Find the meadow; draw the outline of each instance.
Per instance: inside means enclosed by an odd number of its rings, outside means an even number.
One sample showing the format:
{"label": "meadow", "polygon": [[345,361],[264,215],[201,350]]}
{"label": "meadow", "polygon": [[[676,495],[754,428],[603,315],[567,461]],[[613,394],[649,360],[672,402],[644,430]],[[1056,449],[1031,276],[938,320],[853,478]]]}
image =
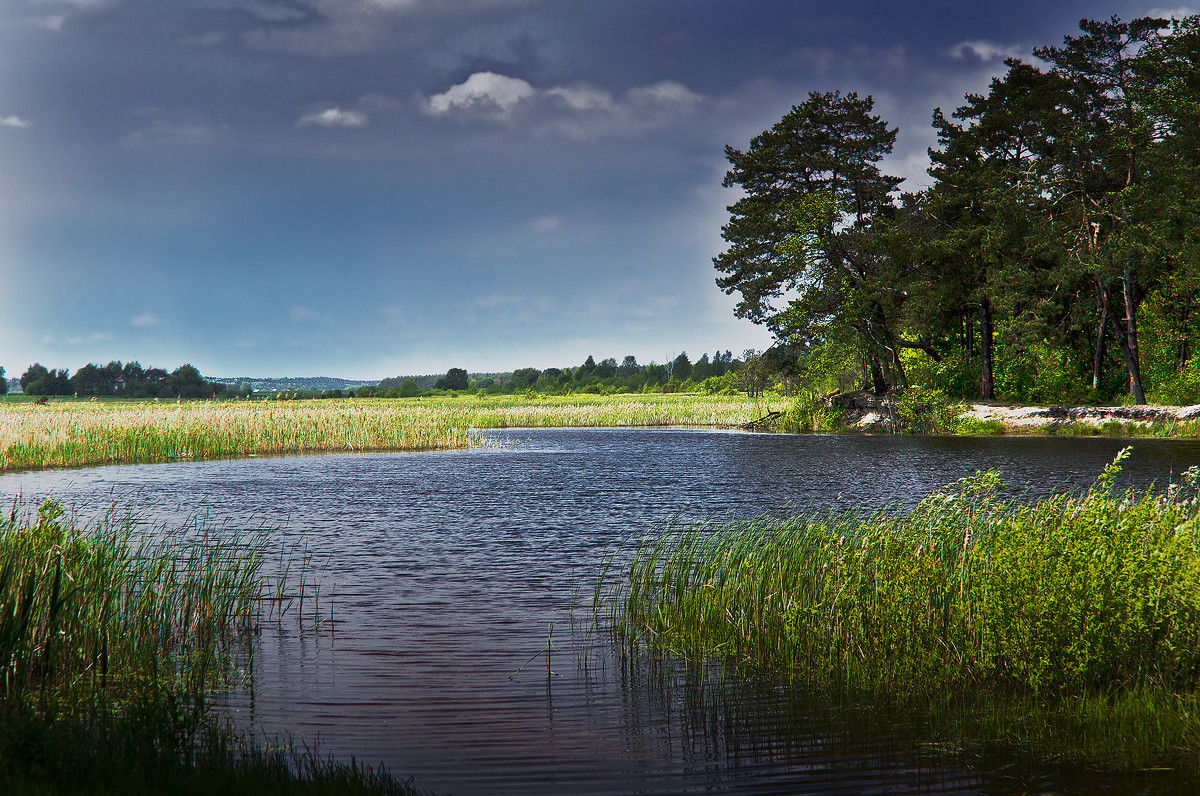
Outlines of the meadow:
{"label": "meadow", "polygon": [[626,565],[609,565],[596,594],[621,643],[667,649],[689,657],[715,656],[740,668],[822,684],[856,699],[893,702],[918,708],[940,734],[1025,747],[1043,758],[1082,760],[1093,766],[1126,769],[1160,765],[1200,766],[1200,519],[1196,467],[1167,492],[1116,492],[1120,456],[1084,494],[1053,496],[1028,505],[1001,499],[998,474],[987,471],[930,495],[909,512],[809,514],[666,529],[638,543]]}
{"label": "meadow", "polygon": [[456,397],[401,399],[334,399],[315,401],[257,400],[158,402],[56,400],[44,405],[26,401],[0,401],[0,472],[92,465],[123,464],[325,452],[416,451],[462,448],[470,444],[470,430],[522,427],[649,427],[662,426],[735,427],[756,418],[762,403],[735,396],[635,395],[602,396],[578,395],[562,397]]}

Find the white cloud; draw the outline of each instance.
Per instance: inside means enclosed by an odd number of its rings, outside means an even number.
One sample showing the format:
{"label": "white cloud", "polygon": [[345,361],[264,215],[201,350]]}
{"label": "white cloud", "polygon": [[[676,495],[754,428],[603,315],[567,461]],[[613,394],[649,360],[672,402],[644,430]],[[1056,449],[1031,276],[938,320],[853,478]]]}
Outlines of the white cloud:
{"label": "white cloud", "polygon": [[961,60],[966,58],[968,54],[983,61],[1007,58],[1021,58],[1028,55],[1028,49],[1012,45],[1005,45],[983,40],[965,40],[954,45],[948,50],[948,54],[953,58]]}
{"label": "white cloud", "polygon": [[505,306],[519,305],[523,303],[521,298],[514,296],[498,294],[491,294],[475,299],[473,303],[478,307],[490,309]]}
{"label": "white cloud", "polygon": [[440,94],[420,99],[421,110],[429,116],[511,123],[521,120],[536,134],[555,134],[577,139],[590,139],[605,136],[628,136],[668,125],[687,115],[704,102],[704,98],[676,81],[662,81],[651,85],[631,88],[618,98],[604,88],[582,82],[539,90],[523,80],[489,72],[480,72]]}
{"label": "white cloud", "polygon": [[560,217],[556,216],[545,216],[536,219],[530,223],[530,228],[534,233],[545,234],[555,232],[561,229],[562,225],[562,221]]}
{"label": "white cloud", "polygon": [[22,129],[28,128],[32,126],[32,122],[17,116],[8,116],[6,117],[0,117],[0,127],[6,127]]}
{"label": "white cloud", "polygon": [[148,311],[144,311],[130,318],[129,322],[132,326],[139,327],[151,327],[161,325],[160,319],[152,313]]}
{"label": "white cloud", "polygon": [[302,116],[296,123],[297,128],[315,125],[328,128],[340,127],[347,128],[365,127],[368,123],[368,116],[361,111],[349,110],[344,110],[335,107]]}
{"label": "white cloud", "polygon": [[156,108],[145,108],[137,111],[136,115],[150,120],[146,126],[119,139],[118,145],[129,148],[137,148],[151,146],[167,147],[204,145],[216,142],[229,129],[224,126],[213,125],[204,115],[189,111],[167,111]]}
{"label": "white cloud", "polygon": [[1161,7],[1149,9],[1145,15],[1154,18],[1167,18],[1182,19],[1194,15],[1198,12],[1186,6],[1180,6],[1172,8]]}
{"label": "white cloud", "polygon": [[189,46],[206,47],[211,47],[220,45],[225,43],[229,38],[227,33],[223,31],[212,31],[199,35],[191,36],[183,39],[182,43]]}
{"label": "white cloud", "polygon": [[332,316],[302,305],[293,305],[289,310],[289,317],[291,321],[298,323],[322,323],[332,320]]}
{"label": "white cloud", "polygon": [[507,119],[518,104],[535,96],[536,92],[529,83],[518,78],[513,78],[491,72],[480,72],[471,75],[465,82],[454,86],[442,93],[433,95],[422,103],[423,111],[432,116],[441,116],[455,112],[466,112],[498,119]]}
{"label": "white cloud", "polygon": [[263,21],[270,22],[280,22],[298,20],[307,18],[308,14],[303,10],[289,6],[264,0],[242,0],[238,2],[233,2],[220,4],[227,8],[236,9]]}
{"label": "white cloud", "polygon": [[101,332],[94,332],[88,336],[87,340],[89,343],[110,342],[114,339],[112,334]]}
{"label": "white cloud", "polygon": [[577,84],[572,86],[551,88],[545,92],[545,96],[559,100],[571,110],[580,112],[591,111],[599,111],[610,112],[615,109],[616,104],[612,94],[606,90],[585,84]]}

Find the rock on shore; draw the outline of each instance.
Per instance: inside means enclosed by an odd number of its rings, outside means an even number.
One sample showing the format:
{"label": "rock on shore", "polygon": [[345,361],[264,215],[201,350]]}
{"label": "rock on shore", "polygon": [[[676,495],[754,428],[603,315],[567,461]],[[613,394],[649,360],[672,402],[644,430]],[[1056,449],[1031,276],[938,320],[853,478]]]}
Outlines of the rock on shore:
{"label": "rock on shore", "polygon": [[[1141,425],[1168,424],[1200,419],[1200,404],[1182,407],[1164,406],[1127,406],[1077,407],[1053,406],[1045,407],[976,402],[962,405],[962,416],[979,421],[999,421],[1005,428],[1016,432],[1029,431],[1049,431],[1076,425],[1099,427],[1109,422],[1132,423]],[[826,402],[842,411],[844,424],[852,429],[862,431],[899,431],[895,408],[895,399],[891,396],[879,396],[862,391],[827,395]]]}
{"label": "rock on shore", "polygon": [[1015,430],[1030,430],[1049,429],[1076,424],[1098,427],[1113,421],[1124,423],[1130,422],[1142,425],[1172,423],[1200,419],[1200,404],[1181,407],[1164,406],[1052,407],[1014,406],[980,403],[971,403],[964,414],[980,421],[996,420]]}

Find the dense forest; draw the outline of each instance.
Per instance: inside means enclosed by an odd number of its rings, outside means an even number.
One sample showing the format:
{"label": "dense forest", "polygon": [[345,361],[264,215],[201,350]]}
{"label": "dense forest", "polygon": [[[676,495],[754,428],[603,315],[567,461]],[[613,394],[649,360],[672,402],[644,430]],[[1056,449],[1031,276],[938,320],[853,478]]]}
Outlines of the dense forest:
{"label": "dense forest", "polygon": [[921,192],[898,194],[899,180],[880,171],[898,132],[873,112],[872,97],[814,92],[773,127],[752,139],[746,152],[726,147],[730,168],[723,184],[744,190],[721,233],[729,247],[714,259],[720,288],[740,297],[735,314],[769,327],[779,341],[773,351],[787,374],[814,388],[868,389],[878,393],[913,385],[940,390],[951,398],[1000,398],[1028,402],[1132,402],[1189,403],[1200,401],[1200,361],[1195,357],[1200,271],[1200,18],[1081,21],[1080,34],[1034,51],[1038,65],[1011,58],[985,94],[970,94],[953,112],[932,111],[939,146],[930,150],[932,183]]}

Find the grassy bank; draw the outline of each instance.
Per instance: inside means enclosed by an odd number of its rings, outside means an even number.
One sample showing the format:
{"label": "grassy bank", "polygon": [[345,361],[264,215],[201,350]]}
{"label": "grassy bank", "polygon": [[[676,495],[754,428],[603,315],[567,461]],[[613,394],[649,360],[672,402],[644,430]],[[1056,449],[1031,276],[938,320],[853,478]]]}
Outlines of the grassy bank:
{"label": "grassy bank", "polygon": [[942,723],[961,732],[1033,746],[1045,753],[1123,767],[1182,761],[1194,766],[1200,759],[1200,523],[1194,469],[1169,495],[1114,493],[1111,484],[1120,466],[1114,462],[1084,495],[1052,497],[1027,506],[1000,500],[996,473],[983,473],[926,498],[910,512],[766,519],[666,532],[637,549],[628,568],[604,584],[614,626],[629,644],[648,640],[688,654],[715,654],[765,670],[827,682],[845,689],[942,708]]}
{"label": "grassy bank", "polygon": [[644,426],[736,426],[751,420],[757,404],[735,397],[662,395],[632,396],[582,396],[519,398],[361,399],[302,401],[83,402],[63,401],[41,406],[28,402],[0,402],[0,472],[88,465],[156,462],[334,451],[430,450],[466,447],[470,428]]}
{"label": "grassy bank", "polygon": [[210,699],[216,689],[244,687],[249,676],[252,632],[269,606],[279,607],[284,591],[260,574],[267,543],[263,537],[240,534],[205,535],[191,528],[186,538],[137,530],[132,518],[111,515],[81,528],[63,520],[61,506],[48,500],[33,516],[15,509],[0,522],[0,792],[9,793],[307,792],[407,793],[412,791],[383,772],[332,763],[309,751],[269,750],[240,736],[217,718]]}

